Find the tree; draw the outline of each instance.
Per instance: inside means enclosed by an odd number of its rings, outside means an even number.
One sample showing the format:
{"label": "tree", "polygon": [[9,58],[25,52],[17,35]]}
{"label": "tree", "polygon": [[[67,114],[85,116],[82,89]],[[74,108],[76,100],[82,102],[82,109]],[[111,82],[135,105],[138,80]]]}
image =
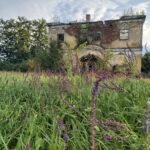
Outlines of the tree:
{"label": "tree", "polygon": [[11,63],[20,63],[27,60],[27,59],[35,57],[35,53],[36,49],[39,49],[43,50],[47,48],[48,46],[48,37],[46,29],[46,21],[43,19],[39,20],[35,20],[31,21],[23,17],[18,17],[16,20],[12,19],[4,21],[2,18],[0,21],[0,55],[2,60]]}
{"label": "tree", "polygon": [[63,65],[63,50],[59,45],[57,42],[53,41],[52,43],[51,41],[50,47],[49,47],[45,49],[37,49],[35,59],[37,63],[37,66],[40,66],[40,69],[45,70],[59,71],[61,68],[62,63]]}
{"label": "tree", "polygon": [[5,61],[7,61],[11,63],[18,63],[23,61],[27,59],[28,57],[28,53],[30,52],[30,48],[31,42],[30,44],[31,38],[31,22],[26,19],[27,18],[22,17],[18,17],[18,19],[16,20],[12,19],[4,21],[5,20],[1,20],[0,25],[1,23],[1,29],[0,33],[1,37],[0,49],[0,53],[5,59]]}
{"label": "tree", "polygon": [[37,49],[38,51],[39,49],[43,50],[47,49],[49,45],[48,44],[48,36],[46,28],[46,21],[43,19],[39,20],[33,20],[32,23],[32,42],[31,53],[32,57],[34,57]]}
{"label": "tree", "polygon": [[23,17],[18,17],[18,21],[17,19],[16,23],[17,37],[16,42],[17,52],[16,56],[18,61],[20,62],[21,61],[27,60],[28,58],[29,52],[30,54],[31,40],[31,30],[32,26],[31,25],[31,21],[30,21]]}
{"label": "tree", "polygon": [[150,52],[147,52],[142,58],[142,72],[149,73],[150,73]]}
{"label": "tree", "polygon": [[2,51],[3,39],[3,34],[4,20],[2,19],[0,19],[0,60],[1,62],[4,58],[4,55]]}
{"label": "tree", "polygon": [[17,32],[15,26],[16,28],[15,20],[11,19],[6,21],[2,20],[1,21],[1,41],[0,45],[1,43],[0,48],[1,48],[0,50],[1,54],[5,60],[13,62],[16,60],[15,54],[17,51],[16,45],[17,37]]}

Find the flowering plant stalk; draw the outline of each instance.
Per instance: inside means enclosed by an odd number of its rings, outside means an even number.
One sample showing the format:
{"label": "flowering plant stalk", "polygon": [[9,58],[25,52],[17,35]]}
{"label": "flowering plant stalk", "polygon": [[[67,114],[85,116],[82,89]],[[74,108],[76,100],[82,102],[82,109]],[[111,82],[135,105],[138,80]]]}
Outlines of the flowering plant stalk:
{"label": "flowering plant stalk", "polygon": [[91,106],[91,111],[89,120],[90,122],[90,150],[95,150],[95,134],[96,118],[96,98],[98,93],[99,85],[101,81],[104,81],[110,78],[110,74],[106,73],[104,73],[100,74],[100,75],[96,81],[93,87],[92,91]]}
{"label": "flowering plant stalk", "polygon": [[91,111],[89,119],[90,129],[90,150],[95,150],[95,127],[97,123],[96,114],[96,99],[98,92],[100,84],[102,88],[106,88],[112,90],[114,90],[118,92],[123,91],[121,87],[118,86],[112,82],[109,83],[111,84],[106,83],[105,81],[109,79],[112,79],[113,75],[108,72],[101,72],[98,76],[96,82],[95,82],[92,90],[91,105]]}

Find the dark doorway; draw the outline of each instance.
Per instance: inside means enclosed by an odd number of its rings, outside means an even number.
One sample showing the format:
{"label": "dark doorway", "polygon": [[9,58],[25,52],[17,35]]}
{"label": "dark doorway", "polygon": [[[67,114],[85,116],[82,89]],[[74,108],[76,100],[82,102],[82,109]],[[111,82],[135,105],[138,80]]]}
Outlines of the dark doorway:
{"label": "dark doorway", "polygon": [[82,67],[81,65],[81,71],[83,72],[87,72],[96,71],[98,59],[96,56],[89,54],[85,56],[84,56],[80,59]]}

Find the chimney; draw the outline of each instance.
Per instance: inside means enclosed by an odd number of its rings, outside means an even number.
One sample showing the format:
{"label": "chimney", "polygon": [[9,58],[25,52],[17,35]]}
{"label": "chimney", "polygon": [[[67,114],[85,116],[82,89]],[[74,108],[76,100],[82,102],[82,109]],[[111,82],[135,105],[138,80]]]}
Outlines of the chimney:
{"label": "chimney", "polygon": [[90,22],[91,20],[91,16],[92,15],[88,14],[86,16],[86,22]]}

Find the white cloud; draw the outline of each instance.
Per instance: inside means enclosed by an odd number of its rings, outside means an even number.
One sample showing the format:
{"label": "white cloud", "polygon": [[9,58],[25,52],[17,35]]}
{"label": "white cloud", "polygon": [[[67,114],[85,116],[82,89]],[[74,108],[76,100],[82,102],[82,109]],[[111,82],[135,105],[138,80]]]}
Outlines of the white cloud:
{"label": "white cloud", "polygon": [[[126,9],[130,9],[127,7],[133,7],[136,11],[140,11],[144,10],[146,14],[150,15],[149,11],[150,5],[150,1],[146,0],[143,0],[141,3],[140,0],[133,0],[132,2],[129,0],[24,0],[0,0],[0,18],[8,19],[11,18],[15,18],[18,16],[24,16],[30,19],[45,18],[48,22],[53,21],[59,20],[63,22],[66,22],[76,20],[85,20],[85,16],[87,13],[91,14],[91,17],[93,21],[100,20],[113,19],[117,19],[124,13],[122,12]],[[147,43],[146,42],[150,44],[150,19],[146,19],[144,26],[143,43]]]}
{"label": "white cloud", "polygon": [[144,29],[143,36],[143,47],[146,43],[149,48],[150,46],[150,22],[146,22],[144,25],[143,31]]}
{"label": "white cloud", "polygon": [[85,19],[85,14],[90,13],[92,18],[92,20],[99,20],[103,18],[107,13],[108,11],[115,10],[118,6],[118,4],[117,3],[110,0],[94,0],[90,1],[84,0],[77,1],[73,0],[64,0],[62,1],[58,0],[54,7],[53,8],[52,12],[59,17],[61,21],[65,21],[65,22],[69,20],[80,20]]}
{"label": "white cloud", "polygon": [[129,2],[131,0],[114,0],[118,3],[120,3],[125,4]]}
{"label": "white cloud", "polygon": [[138,12],[145,11],[143,12],[147,13],[150,5],[150,1],[146,1],[148,2],[143,2],[138,4],[134,6],[133,7],[134,10]]}
{"label": "white cloud", "polygon": [[149,47],[150,45],[150,21],[149,17],[150,13],[149,14],[150,5],[150,1],[146,1],[148,2],[143,2],[138,4],[133,7],[134,10],[138,12],[144,11],[146,15],[147,15],[146,20],[144,24],[143,31],[143,47],[144,47],[146,43]]}

